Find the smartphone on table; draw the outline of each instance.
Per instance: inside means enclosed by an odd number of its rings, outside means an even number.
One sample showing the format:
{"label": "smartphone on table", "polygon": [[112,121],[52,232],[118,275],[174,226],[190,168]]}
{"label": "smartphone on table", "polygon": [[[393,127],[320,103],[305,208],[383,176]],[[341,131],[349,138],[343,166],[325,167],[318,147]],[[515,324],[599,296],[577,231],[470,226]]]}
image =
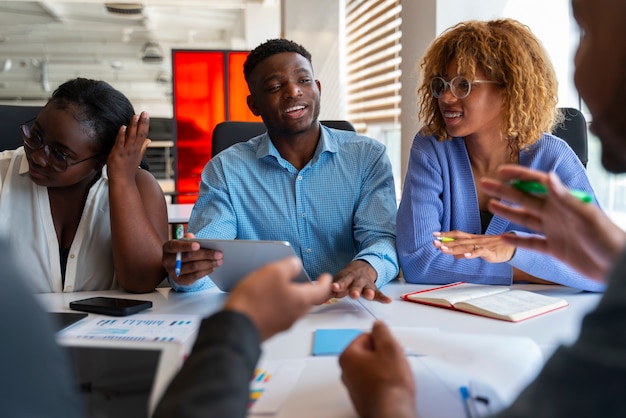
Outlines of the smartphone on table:
{"label": "smartphone on table", "polygon": [[144,310],[152,307],[152,302],[141,300],[106,297],[94,297],[75,301],[69,303],[70,309],[79,311],[114,316],[127,316]]}

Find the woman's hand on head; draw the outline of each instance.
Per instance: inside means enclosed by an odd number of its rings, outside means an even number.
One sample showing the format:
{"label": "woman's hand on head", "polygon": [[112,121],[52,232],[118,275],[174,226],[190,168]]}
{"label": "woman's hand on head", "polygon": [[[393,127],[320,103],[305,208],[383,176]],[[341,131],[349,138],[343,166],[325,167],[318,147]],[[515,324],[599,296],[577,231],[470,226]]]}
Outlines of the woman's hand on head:
{"label": "woman's hand on head", "polygon": [[109,155],[107,162],[107,167],[109,179],[117,180],[118,179],[134,179],[142,158],[150,142],[148,136],[150,119],[148,113],[144,111],[139,115],[134,115],[129,122],[128,126],[121,126],[119,130],[113,147]]}

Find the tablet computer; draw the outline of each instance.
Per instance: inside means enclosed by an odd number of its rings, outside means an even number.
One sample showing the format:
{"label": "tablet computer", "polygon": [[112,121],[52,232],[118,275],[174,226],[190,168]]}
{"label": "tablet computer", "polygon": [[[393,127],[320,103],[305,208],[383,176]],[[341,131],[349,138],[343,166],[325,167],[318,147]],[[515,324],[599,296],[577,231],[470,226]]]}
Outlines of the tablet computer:
{"label": "tablet computer", "polygon": [[[219,289],[225,292],[230,292],[239,281],[252,272],[269,263],[297,255],[292,246],[287,241],[255,240],[221,240],[209,239],[189,238],[185,240],[198,242],[202,248],[207,249],[220,250],[223,254],[223,264],[215,269],[209,276]],[[299,282],[311,282],[310,278],[303,267],[300,274],[293,280]]]}

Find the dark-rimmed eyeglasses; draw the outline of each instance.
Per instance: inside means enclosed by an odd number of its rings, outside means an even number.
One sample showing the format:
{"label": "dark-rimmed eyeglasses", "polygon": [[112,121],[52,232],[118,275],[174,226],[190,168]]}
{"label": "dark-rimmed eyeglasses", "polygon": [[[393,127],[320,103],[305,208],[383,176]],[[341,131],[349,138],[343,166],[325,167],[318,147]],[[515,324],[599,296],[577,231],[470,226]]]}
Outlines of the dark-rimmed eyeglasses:
{"label": "dark-rimmed eyeglasses", "polygon": [[435,98],[440,98],[445,92],[447,88],[450,88],[452,95],[458,99],[464,99],[470,94],[472,85],[484,83],[496,84],[500,84],[499,82],[491,80],[475,80],[470,82],[468,79],[462,76],[457,76],[448,82],[443,77],[434,77],[430,83],[430,88],[432,93]]}
{"label": "dark-rimmed eyeglasses", "polygon": [[52,169],[58,172],[63,172],[67,170],[67,168],[92,159],[102,156],[104,154],[97,154],[77,161],[69,162],[72,158],[56,147],[45,143],[43,139],[36,131],[31,131],[30,121],[20,126],[20,131],[22,135],[24,145],[33,151],[39,150],[43,148],[48,162]]}

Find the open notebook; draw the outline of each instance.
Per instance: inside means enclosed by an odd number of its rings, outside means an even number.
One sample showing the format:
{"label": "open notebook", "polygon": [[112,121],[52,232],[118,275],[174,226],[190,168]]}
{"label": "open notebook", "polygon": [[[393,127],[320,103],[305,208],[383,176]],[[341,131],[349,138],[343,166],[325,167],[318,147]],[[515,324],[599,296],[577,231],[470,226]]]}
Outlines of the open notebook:
{"label": "open notebook", "polygon": [[510,288],[506,286],[486,285],[458,282],[451,284],[404,294],[402,298],[407,301],[456,310],[501,320],[515,322],[521,321],[530,318],[568,306],[568,302],[564,299],[552,297],[533,292]]}

